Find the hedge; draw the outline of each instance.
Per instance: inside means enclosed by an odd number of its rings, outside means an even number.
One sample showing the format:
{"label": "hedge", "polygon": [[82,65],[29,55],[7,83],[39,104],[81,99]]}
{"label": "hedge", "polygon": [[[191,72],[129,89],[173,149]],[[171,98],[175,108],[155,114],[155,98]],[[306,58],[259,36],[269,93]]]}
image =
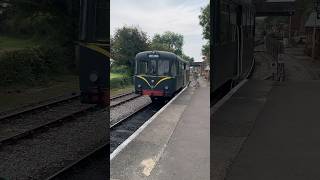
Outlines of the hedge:
{"label": "hedge", "polygon": [[0,86],[5,86],[17,84],[24,84],[29,85],[40,84],[47,81],[49,77],[57,73],[65,72],[66,66],[66,56],[64,50],[61,48],[56,48],[39,47],[35,48],[21,49],[17,50],[3,51],[0,54]]}
{"label": "hedge", "polygon": [[118,78],[114,78],[110,79],[110,88],[113,89],[118,88],[122,88],[129,85],[133,84],[133,80],[132,77],[120,77]]}

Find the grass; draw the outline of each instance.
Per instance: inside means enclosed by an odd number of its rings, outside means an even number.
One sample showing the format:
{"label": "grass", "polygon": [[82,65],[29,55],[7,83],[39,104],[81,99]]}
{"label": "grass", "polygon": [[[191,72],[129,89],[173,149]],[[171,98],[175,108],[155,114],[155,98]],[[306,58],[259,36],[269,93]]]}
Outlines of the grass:
{"label": "grass", "polygon": [[117,88],[111,89],[110,93],[110,97],[120,94],[131,92],[135,89],[134,88],[133,85],[130,85],[126,86],[122,88]]}
{"label": "grass", "polygon": [[127,75],[116,73],[110,73],[110,79],[112,79],[117,78],[126,77]]}
{"label": "grass", "polygon": [[10,50],[21,49],[31,47],[37,46],[39,43],[34,40],[30,39],[24,39],[15,37],[5,36],[0,36],[0,51],[5,50]]}
{"label": "grass", "polygon": [[[134,90],[134,89],[133,85],[129,85],[119,88],[111,88],[110,93],[110,95],[111,97],[116,95],[130,92]],[[115,73],[110,73],[110,79],[125,77],[127,77],[129,76],[125,74]]]}
{"label": "grass", "polygon": [[18,85],[4,88],[0,88],[0,112],[1,112],[16,108],[41,101],[47,100],[47,99],[79,91],[79,87],[78,76],[68,75],[70,76],[63,76],[57,77],[49,83],[47,85],[35,87],[29,87]]}

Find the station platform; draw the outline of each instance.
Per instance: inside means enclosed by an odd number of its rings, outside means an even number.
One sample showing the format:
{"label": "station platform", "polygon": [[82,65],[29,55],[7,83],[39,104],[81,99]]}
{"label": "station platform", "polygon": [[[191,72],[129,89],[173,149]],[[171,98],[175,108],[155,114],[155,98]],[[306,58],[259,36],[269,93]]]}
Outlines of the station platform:
{"label": "station platform", "polygon": [[213,175],[213,179],[242,180],[277,180],[288,179],[292,180],[311,179],[319,179],[320,175],[319,167],[320,155],[320,116],[319,112],[320,102],[320,81],[282,82],[276,82],[253,80],[248,80],[241,88],[215,112],[213,122],[213,147],[212,152],[214,156],[211,168]]}
{"label": "station platform", "polygon": [[210,100],[209,96],[210,90],[209,84],[205,81],[201,79],[199,88],[193,88],[192,84],[173,101],[138,135],[110,161],[110,180],[131,180],[150,179],[154,180],[185,179],[191,180],[210,179]]}

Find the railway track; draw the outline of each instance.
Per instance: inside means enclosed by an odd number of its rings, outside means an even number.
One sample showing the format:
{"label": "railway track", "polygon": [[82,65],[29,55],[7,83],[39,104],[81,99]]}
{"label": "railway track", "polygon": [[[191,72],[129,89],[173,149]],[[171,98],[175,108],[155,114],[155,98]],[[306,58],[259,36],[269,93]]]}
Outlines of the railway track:
{"label": "railway track", "polygon": [[[51,127],[60,125],[68,121],[75,120],[79,117],[89,112],[101,109],[102,108],[95,105],[81,104],[79,94],[74,94],[74,95],[57,100],[38,105],[21,110],[14,113],[9,113],[0,117],[0,145],[10,144],[24,138],[26,138],[36,133],[45,131]],[[129,101],[139,97],[139,95],[137,95],[132,92],[123,94],[110,98],[111,102],[111,107],[115,107]]]}
{"label": "railway track", "polygon": [[110,108],[112,108],[127,102],[137,98],[141,96],[141,95],[136,94],[133,92],[128,92],[130,93],[126,93],[115,96],[110,98]]}
{"label": "railway track", "polygon": [[103,144],[69,165],[47,178],[47,180],[73,179],[77,179],[87,177],[90,179],[103,179],[109,176],[107,169],[109,168],[109,156],[106,152],[112,153],[117,147],[129,137],[165,104],[150,103],[152,104],[147,104],[138,110],[132,113],[126,117],[118,121],[114,124],[110,124],[110,141]]}

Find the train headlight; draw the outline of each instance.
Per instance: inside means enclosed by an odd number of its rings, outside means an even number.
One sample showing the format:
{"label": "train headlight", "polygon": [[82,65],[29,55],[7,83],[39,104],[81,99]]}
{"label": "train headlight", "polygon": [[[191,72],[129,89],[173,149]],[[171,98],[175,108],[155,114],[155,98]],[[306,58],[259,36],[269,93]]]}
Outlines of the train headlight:
{"label": "train headlight", "polygon": [[167,89],[170,87],[166,86],[164,88],[165,90],[169,90]]}
{"label": "train headlight", "polygon": [[95,73],[91,73],[89,76],[90,81],[92,82],[96,82],[98,79],[98,75]]}
{"label": "train headlight", "polygon": [[137,87],[140,88],[141,88],[141,84],[138,84]]}

